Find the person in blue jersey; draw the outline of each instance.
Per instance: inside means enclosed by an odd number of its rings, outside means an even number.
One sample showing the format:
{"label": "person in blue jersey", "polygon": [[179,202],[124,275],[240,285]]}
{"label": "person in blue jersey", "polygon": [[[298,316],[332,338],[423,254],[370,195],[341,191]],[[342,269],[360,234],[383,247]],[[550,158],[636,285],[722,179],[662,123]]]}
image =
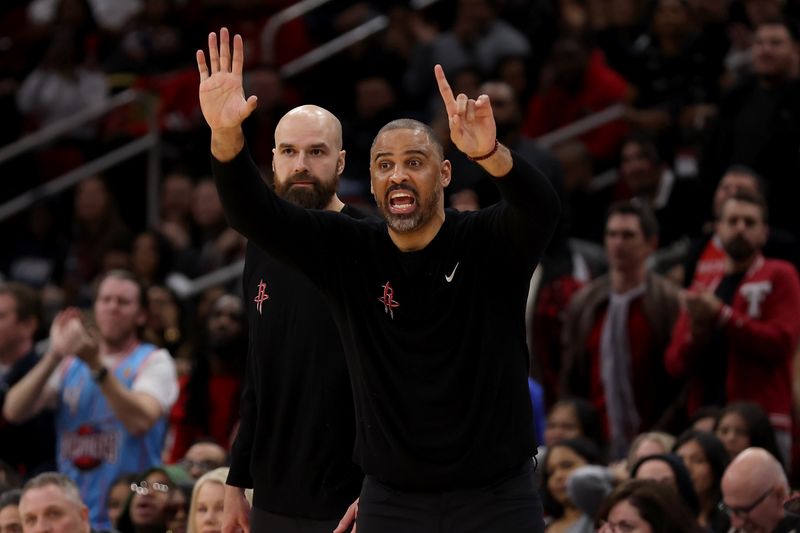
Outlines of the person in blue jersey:
{"label": "person in blue jersey", "polygon": [[443,147],[429,126],[409,118],[392,121],[379,130],[370,153],[371,188],[383,219],[357,219],[324,210],[306,210],[284,200],[264,184],[246,148],[241,123],[258,105],[255,96],[245,97],[242,84],[243,42],[223,28],[218,42],[216,32],[209,36],[210,68],[203,51],[196,52],[200,78],[199,94],[202,111],[211,129],[212,169],[230,225],[269,253],[304,273],[326,297],[341,337],[352,385],[356,423],[354,458],[365,473],[357,521],[358,533],[431,532],[476,532],[533,533],[543,531],[542,509],[534,479],[535,437],[527,382],[528,364],[524,318],[530,278],[555,228],[560,211],[558,197],[546,177],[499,142],[489,97],[482,95],[476,101],[453,93],[440,66],[434,71],[447,110],[453,144],[494,177],[502,198],[496,205],[476,212],[445,211],[443,189],[451,180],[451,164],[443,158]]}
{"label": "person in blue jersey", "polygon": [[141,341],[137,331],[146,321],[145,291],[132,274],[126,271],[109,271],[99,282],[94,305],[96,332],[88,327],[81,312],[73,307],[58,314],[51,327],[49,348],[38,364],[8,392],[2,412],[9,421],[20,422],[49,407],[56,409],[57,462],[58,470],[76,482],[82,499],[89,509],[91,524],[98,529],[108,529],[110,525],[104,500],[111,484],[122,474],[141,471],[159,464],[167,423],[166,415],[177,397],[178,388],[174,361],[167,351]]}

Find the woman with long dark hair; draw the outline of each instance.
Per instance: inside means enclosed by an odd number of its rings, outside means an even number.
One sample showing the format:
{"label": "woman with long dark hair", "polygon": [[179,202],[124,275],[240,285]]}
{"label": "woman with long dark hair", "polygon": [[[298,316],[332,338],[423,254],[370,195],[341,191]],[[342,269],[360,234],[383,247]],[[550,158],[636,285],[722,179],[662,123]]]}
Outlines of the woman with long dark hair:
{"label": "woman with long dark hair", "polygon": [[727,532],[730,525],[730,521],[725,513],[720,511],[719,506],[722,496],[720,487],[722,476],[729,462],[729,456],[723,444],[714,434],[690,429],[680,435],[672,451],[682,459],[690,475],[699,504],[698,522],[712,532]]}
{"label": "woman with long dark hair", "polygon": [[592,520],[579,508],[572,501],[567,491],[567,481],[571,473],[580,467],[599,463],[600,453],[593,442],[581,437],[559,441],[549,446],[543,462],[544,467],[541,488],[543,504],[547,519],[545,530],[551,533],[583,533],[592,531]]}
{"label": "woman with long dark hair", "polygon": [[759,447],[768,451],[785,467],[784,457],[779,448],[772,425],[765,411],[758,404],[750,402],[736,402],[727,405],[720,414],[714,429],[715,434],[723,443],[732,461],[740,452],[749,447]]}

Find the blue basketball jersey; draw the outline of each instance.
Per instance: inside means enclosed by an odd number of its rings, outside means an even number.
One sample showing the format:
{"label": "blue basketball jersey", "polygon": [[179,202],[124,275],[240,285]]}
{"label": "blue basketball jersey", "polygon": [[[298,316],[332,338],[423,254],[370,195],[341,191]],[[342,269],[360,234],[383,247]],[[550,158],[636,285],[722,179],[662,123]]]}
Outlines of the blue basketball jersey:
{"label": "blue basketball jersey", "polygon": [[[138,437],[132,436],[115,416],[98,386],[92,378],[90,368],[78,358],[72,358],[65,367],[61,388],[56,424],[58,440],[58,469],[78,483],[83,500],[89,509],[92,526],[99,529],[110,529],[110,523],[106,511],[106,497],[111,484],[122,474],[141,472],[153,466],[161,464],[161,453],[168,421],[163,417],[143,436]],[[108,370],[127,388],[131,389],[138,372],[145,361],[157,348],[150,344],[141,344],[113,368]]]}

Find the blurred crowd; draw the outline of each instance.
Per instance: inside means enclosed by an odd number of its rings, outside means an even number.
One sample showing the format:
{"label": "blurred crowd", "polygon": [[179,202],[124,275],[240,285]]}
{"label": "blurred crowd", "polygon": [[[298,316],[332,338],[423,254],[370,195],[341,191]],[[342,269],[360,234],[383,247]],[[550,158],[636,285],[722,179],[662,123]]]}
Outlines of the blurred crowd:
{"label": "blurred crowd", "polygon": [[[800,364],[795,365],[800,335],[800,218],[795,211],[800,185],[800,2],[788,0],[440,0],[418,10],[408,3],[335,0],[280,27],[271,43],[268,23],[290,0],[7,0],[0,8],[0,145],[5,145],[132,87],[157,97],[160,185],[157,223],[147,224],[146,158],[137,156],[0,222],[0,393],[4,415],[0,423],[0,531],[8,507],[18,509],[26,532],[45,503],[63,500],[66,515],[90,528],[151,531],[199,531],[199,520],[217,521],[227,456],[236,427],[248,333],[240,277],[188,296],[186,282],[242,260],[246,242],[227,223],[210,172],[207,129],[198,108],[195,53],[221,25],[244,36],[246,93],[258,95],[258,108],[245,124],[248,144],[265,177],[270,178],[274,127],[283,113],[302,102],[323,105],[341,118],[348,160],[339,191],[345,202],[371,211],[368,158],[374,133],[392,118],[413,116],[439,131],[455,177],[445,193],[448,206],[462,210],[484,208],[499,199],[489,177],[452,146],[432,74],[434,63],[442,64],[456,92],[490,95],[500,141],[529,159],[549,176],[562,199],[563,217],[535,277],[526,318],[531,356],[531,394],[540,444],[539,469],[549,531],[619,531],[626,505],[667,511],[648,520],[675,520],[674,531],[722,531],[751,522],[773,532],[787,518],[781,505],[800,478]],[[142,104],[131,104],[12,160],[0,162],[3,203],[144,134],[148,126]],[[86,330],[99,332],[101,358],[137,345],[152,347],[129,370],[114,368],[114,382],[137,393],[120,399],[141,410],[140,418],[121,416],[110,396],[107,417],[131,436],[130,450],[147,449],[145,464],[125,463],[97,426],[81,423],[80,379],[103,380],[86,356],[56,353],[83,333],[58,331],[57,313],[72,305],[86,310]],[[298,73],[285,70],[301,55],[379,15],[386,16],[387,28]],[[550,133],[615,105],[612,119],[554,142]],[[50,389],[76,387],[73,405],[46,401]],[[38,368],[59,363],[57,378],[33,380]],[[90,484],[91,472],[104,462],[116,465]]]}

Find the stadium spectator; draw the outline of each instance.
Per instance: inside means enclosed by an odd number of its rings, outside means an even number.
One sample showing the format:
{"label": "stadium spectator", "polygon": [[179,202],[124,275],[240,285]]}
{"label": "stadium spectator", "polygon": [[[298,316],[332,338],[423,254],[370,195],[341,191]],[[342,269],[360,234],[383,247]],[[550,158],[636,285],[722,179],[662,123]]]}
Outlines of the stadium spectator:
{"label": "stadium spectator", "polygon": [[670,486],[679,494],[682,500],[695,516],[699,513],[699,503],[688,470],[680,457],[671,453],[663,453],[665,454],[646,455],[635,462],[631,468],[630,473],[630,479],[650,479]]}
{"label": "stadium spectator", "polygon": [[[682,276],[684,280],[683,284],[695,290],[700,290],[704,287],[712,286],[719,277],[724,275],[726,262],[725,253],[716,230],[716,226],[721,214],[722,206],[726,200],[739,191],[767,197],[767,185],[755,171],[743,165],[733,165],[728,168],[715,189],[712,202],[712,218],[703,228],[703,235],[693,240],[684,262]],[[767,239],[763,251],[765,257],[782,259],[793,263],[796,267],[800,266],[800,243],[792,234],[779,228],[769,227]]]}
{"label": "stadium spectator", "polygon": [[727,516],[719,507],[721,500],[721,480],[724,472],[730,460],[727,451],[722,443],[714,434],[690,429],[681,434],[678,438],[673,448],[673,452],[680,457],[689,472],[699,505],[698,522],[705,527],[713,532],[724,533],[728,531],[730,525]]}
{"label": "stadium spectator", "polygon": [[663,367],[663,352],[669,341],[671,329],[679,310],[677,289],[666,279],[647,271],[645,262],[655,247],[658,225],[651,211],[642,203],[619,203],[610,208],[606,226],[605,242],[611,272],[585,286],[574,296],[566,312],[563,340],[565,361],[562,376],[562,393],[588,398],[599,409],[610,443],[610,456],[614,460],[625,456],[632,440],[639,432],[652,428],[675,400],[678,391]]}
{"label": "stadium spectator", "polygon": [[788,515],[784,509],[784,501],[790,496],[790,490],[786,475],[780,464],[773,455],[761,448],[748,448],[740,453],[731,463],[726,470],[722,480],[723,506],[730,518],[732,527],[738,531],[749,533],[763,532],[768,533],[783,533],[795,531],[800,527],[800,519],[795,515]]}
{"label": "stadium spectator", "polygon": [[800,281],[796,270],[786,262],[764,258],[761,252],[767,237],[767,208],[762,198],[751,194],[737,193],[723,203],[717,232],[726,255],[726,269],[708,287],[684,294],[684,308],[674,328],[670,345],[665,356],[666,369],[672,376],[690,380],[687,405],[689,415],[704,404],[721,406],[733,401],[750,401],[758,403],[767,411],[785,460],[788,456],[791,440],[791,363],[800,335]]}
{"label": "stadium spectator", "polygon": [[548,414],[543,439],[543,444],[548,447],[557,442],[568,439],[572,439],[580,437],[590,441],[602,452],[605,448],[602,422],[595,406],[584,398],[563,398],[553,405]]}
{"label": "stadium spectator", "polygon": [[721,412],[713,431],[722,442],[731,460],[748,447],[756,447],[765,449],[783,463],[784,460],[777,441],[776,436],[766,412],[760,405],[752,402],[735,402],[726,406]]}
{"label": "stadium spectator", "polygon": [[661,533],[702,533],[703,529],[698,524],[687,507],[672,488],[654,480],[630,480],[617,487],[606,500],[598,514],[598,533],[615,533],[622,530],[637,531],[657,531]]}
{"label": "stadium spectator", "polygon": [[[522,130],[526,135],[535,138],[615,104],[627,102],[632,98],[631,88],[623,78],[605,64],[601,52],[590,45],[588,36],[563,35],[554,43],[543,73],[544,78],[538,90],[528,103]],[[597,170],[606,170],[615,158],[623,138],[627,132],[627,126],[622,120],[617,120],[585,133],[579,137],[595,160]]]}
{"label": "stadium spectator", "polygon": [[229,449],[234,428],[239,416],[239,404],[247,350],[247,329],[243,303],[239,296],[227,294],[217,299],[213,305],[205,327],[205,339],[192,356],[190,375],[181,378],[181,394],[172,411],[171,421],[174,432],[174,443],[170,453],[171,461],[175,461],[184,456],[189,447],[198,439],[208,437],[225,449]]}
{"label": "stadium spectator", "polygon": [[19,511],[22,521],[24,533],[36,533],[42,531],[54,533],[96,533],[92,528],[89,521],[89,510],[81,498],[79,490],[75,482],[66,475],[52,472],[47,472],[38,475],[27,482],[23,488],[19,504]]}
{"label": "stadium spectator", "polygon": [[[13,282],[0,285],[0,406],[5,404],[7,392],[35,366],[40,359],[34,348],[34,336],[38,328],[39,314],[39,298],[34,290],[23,284]],[[0,459],[16,470],[20,476],[30,477],[55,468],[55,437],[53,411],[46,410],[20,425],[0,418]]]}
{"label": "stadium spectator", "polygon": [[439,109],[438,95],[430,75],[435,64],[441,64],[445,71],[455,74],[465,68],[476,68],[481,76],[489,75],[495,70],[501,59],[509,55],[529,56],[531,52],[529,41],[516,29],[498,15],[496,7],[487,0],[458,0],[452,27],[447,31],[432,35],[428,42],[419,42],[414,51],[404,78],[404,87],[409,94],[419,98],[423,107],[429,105],[429,99],[435,100],[435,108]]}
{"label": "stadium spectator", "polygon": [[19,511],[19,503],[22,492],[20,489],[12,489],[0,494],[0,533],[23,533],[22,522]]}
{"label": "stadium spectator", "polygon": [[206,273],[232,261],[242,255],[244,248],[244,238],[228,226],[222,208],[213,180],[209,178],[204,178],[197,183],[194,189],[192,197],[192,214],[195,230],[195,234],[193,238],[193,246],[199,255],[197,274]]}
{"label": "stadium spectator", "polygon": [[655,144],[649,135],[639,132],[627,136],[621,147],[619,173],[620,179],[617,183],[616,197],[624,199],[635,197],[651,206],[659,224],[658,247],[665,247],[682,238],[695,236],[699,233],[703,218],[700,203],[701,198],[699,184],[696,179],[678,177],[662,160]]}
{"label": "stadium spectator", "polygon": [[571,473],[581,466],[600,463],[600,451],[589,441],[580,437],[575,439],[569,439],[557,442],[549,447],[543,462],[543,471],[541,484],[542,498],[546,519],[546,530],[556,531],[569,531],[577,533],[589,533],[593,531],[592,524],[592,518],[583,513],[570,499],[567,490],[567,481]]}
{"label": "stadium spectator", "polygon": [[209,439],[202,439],[192,444],[179,463],[195,480],[199,479],[202,475],[216,468],[227,466],[228,460],[228,454],[223,447]]}
{"label": "stadium spectator", "polygon": [[769,208],[772,225],[792,231],[796,238],[800,238],[800,217],[796,216],[795,200],[800,192],[800,181],[796,179],[800,172],[800,159],[797,148],[800,143],[800,81],[798,67],[800,60],[795,22],[789,19],[769,18],[758,24],[751,49],[755,76],[746,79],[732,89],[722,100],[719,107],[718,119],[707,137],[709,143],[704,149],[702,174],[709,187],[713,187],[731,164],[746,165],[762,176],[769,186]]}
{"label": "stadium spectator", "polygon": [[56,433],[58,445],[58,469],[80,483],[82,500],[89,506],[93,525],[108,528],[105,499],[110,485],[124,472],[139,472],[159,463],[167,424],[166,416],[178,394],[174,363],[168,351],[140,342],[137,331],[146,321],[145,292],[128,271],[112,271],[99,282],[94,308],[97,332],[89,335],[79,311],[70,308],[59,315],[51,328],[50,345],[46,353],[33,369],[8,392],[3,410],[7,419],[17,422],[27,420],[47,407],[56,408]]}
{"label": "stadium spectator", "polygon": [[221,531],[223,513],[224,495],[224,488],[229,469],[224,467],[213,470],[203,475],[195,484],[192,495],[188,519],[187,533],[200,533],[206,531]]}
{"label": "stadium spectator", "polygon": [[158,531],[166,531],[168,522],[173,516],[175,509],[169,508],[173,501],[173,492],[178,491],[181,486],[191,486],[194,481],[181,467],[170,466],[152,468],[138,474],[128,488],[131,493],[118,520],[116,528],[121,533],[146,533]]}
{"label": "stadium spectator", "polygon": [[120,214],[118,207],[104,180],[97,175],[82,181],[76,188],[73,205],[74,217],[71,245],[66,259],[65,286],[68,302],[81,304],[91,301],[91,284],[102,271],[104,257],[109,250],[121,248],[129,249],[130,231]]}

